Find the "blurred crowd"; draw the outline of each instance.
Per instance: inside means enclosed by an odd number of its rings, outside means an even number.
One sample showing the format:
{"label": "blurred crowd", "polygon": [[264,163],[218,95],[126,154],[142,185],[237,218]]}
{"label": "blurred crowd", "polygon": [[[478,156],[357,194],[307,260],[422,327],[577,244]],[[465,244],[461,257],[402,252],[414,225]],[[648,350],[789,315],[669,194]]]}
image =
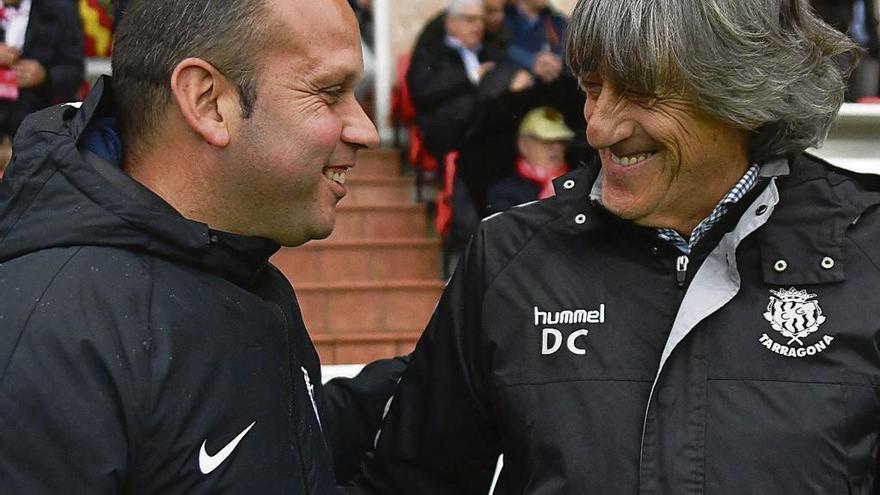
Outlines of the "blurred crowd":
{"label": "blurred crowd", "polygon": [[[450,0],[445,9],[433,16],[419,34],[406,63],[399,64],[398,70],[405,70],[403,97],[412,101],[411,116],[406,116],[406,101],[395,108],[410,123],[410,144],[421,151],[408,155],[415,166],[435,173],[444,189],[438,198],[439,228],[455,248],[465,242],[483,217],[523,203],[553,194],[551,180],[592,160],[594,153],[584,138],[583,100],[575,77],[565,68],[562,39],[568,20],[546,0]],[[880,67],[878,63],[878,27],[875,0],[812,0],[814,9],[831,25],[848,34],[865,48],[865,56],[850,81],[847,101],[873,102],[880,93]]]}
{"label": "blurred crowd", "polygon": [[423,146],[430,159],[416,166],[431,168],[437,163],[437,174],[442,182],[448,184],[438,199],[439,217],[444,220],[439,229],[455,246],[462,244],[474,230],[482,217],[528,201],[548,196],[553,192],[551,181],[572,167],[590,160],[592,154],[584,138],[583,98],[576,79],[565,67],[563,39],[567,19],[546,0],[452,0],[446,8],[429,20],[415,42],[404,80],[415,113],[410,145]]}
{"label": "blurred crowd", "polygon": [[57,103],[79,100],[86,90],[85,61],[87,57],[108,57],[111,51],[114,11],[124,9],[124,2],[113,3],[109,0],[3,0],[0,6],[0,98],[0,176],[11,156],[12,140],[25,115]]}
{"label": "blurred crowd", "polygon": [[[401,79],[411,108],[414,144],[424,150],[425,163],[415,165],[433,171],[440,180],[451,164],[456,170],[450,197],[455,213],[446,233],[457,239],[466,239],[482,216],[508,208],[514,199],[532,200],[552,192],[546,178],[590,160],[592,153],[584,138],[583,100],[575,78],[565,69],[562,39],[568,20],[546,0],[451,0],[443,10],[429,19],[408,55]],[[124,0],[2,0],[0,23],[3,38],[0,48],[0,165],[9,161],[11,140],[25,115],[52,104],[78,99],[85,92],[85,58],[110,56],[113,24],[125,7]],[[814,10],[832,26],[847,33],[865,48],[865,55],[849,82],[848,101],[875,102],[880,92],[880,45],[878,41],[877,0],[811,0]],[[367,76],[358,95],[370,108],[373,67],[373,21],[371,0],[349,0],[360,22]],[[543,124],[522,125],[527,114],[536,108]],[[568,131],[546,134],[533,131],[550,127]],[[541,159],[534,156],[545,148],[563,152],[541,151]],[[513,183],[531,186],[514,188]]]}
{"label": "blurred crowd", "polygon": [[878,16],[880,16],[880,6],[876,0],[811,0],[814,8],[818,15],[829,24],[840,31],[848,33],[850,37],[865,49],[865,55],[850,78],[846,98],[849,102],[875,102],[880,92],[880,34],[878,34]]}

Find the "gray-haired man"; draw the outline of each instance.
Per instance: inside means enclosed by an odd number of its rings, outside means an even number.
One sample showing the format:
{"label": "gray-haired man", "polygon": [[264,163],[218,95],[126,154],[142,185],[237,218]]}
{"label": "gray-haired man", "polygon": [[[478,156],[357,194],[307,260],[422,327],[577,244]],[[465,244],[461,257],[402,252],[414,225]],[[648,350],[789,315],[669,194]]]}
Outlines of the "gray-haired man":
{"label": "gray-haired man", "polygon": [[843,99],[844,77],[837,63],[855,55],[854,44],[815,17],[804,0],[628,0],[580,0],[573,14],[567,46],[569,61],[586,94],[587,138],[600,154],[600,167],[577,171],[556,181],[557,196],[486,219],[471,243],[412,358],[356,493],[486,494],[499,453],[505,457],[496,494],[786,494],[875,493],[878,489],[878,434],[880,430],[880,357],[876,308],[880,303],[880,186],[877,179],[841,171],[803,152],[823,139]]}

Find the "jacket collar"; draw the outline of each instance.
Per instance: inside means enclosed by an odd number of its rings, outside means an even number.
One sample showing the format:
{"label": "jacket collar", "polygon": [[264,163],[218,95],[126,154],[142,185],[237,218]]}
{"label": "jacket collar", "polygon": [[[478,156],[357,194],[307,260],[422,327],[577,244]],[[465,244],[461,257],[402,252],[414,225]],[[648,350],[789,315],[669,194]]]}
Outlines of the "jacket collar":
{"label": "jacket collar", "polygon": [[840,282],[846,279],[845,243],[847,231],[867,209],[880,203],[880,192],[868,190],[851,178],[840,173],[830,164],[807,153],[789,159],[791,174],[779,177],[780,203],[763,229],[758,232],[764,282],[773,285],[802,285]]}
{"label": "jacket collar", "polygon": [[[105,76],[99,80],[81,105],[61,105],[36,114],[26,120],[16,138],[14,162],[4,180],[6,199],[0,193],[0,238],[4,245],[0,256],[9,257],[48,247],[78,245],[97,245],[135,249],[194,266],[240,284],[247,284],[261,274],[269,257],[280,247],[271,240],[215,231],[205,224],[185,218],[157,195],[125,174],[118,163],[110,163],[84,147],[83,138],[97,118],[112,115],[113,109],[109,78]],[[74,217],[62,220],[48,212],[72,209],[80,212]]]}
{"label": "jacket collar", "polygon": [[[765,225],[755,233],[761,248],[762,269],[764,282],[774,285],[801,285],[839,282],[845,280],[845,267],[844,244],[847,230],[868,208],[880,204],[880,192],[867,190],[829,164],[811,155],[803,154],[792,158],[770,161],[761,167],[759,188],[767,187],[772,177],[777,179],[780,197],[779,203]],[[561,218],[571,236],[610,228],[619,225],[634,225],[612,215],[593,199],[601,197],[601,171],[597,162],[585,168],[579,168],[554,181]],[[743,211],[748,212],[762,207],[760,198]]]}

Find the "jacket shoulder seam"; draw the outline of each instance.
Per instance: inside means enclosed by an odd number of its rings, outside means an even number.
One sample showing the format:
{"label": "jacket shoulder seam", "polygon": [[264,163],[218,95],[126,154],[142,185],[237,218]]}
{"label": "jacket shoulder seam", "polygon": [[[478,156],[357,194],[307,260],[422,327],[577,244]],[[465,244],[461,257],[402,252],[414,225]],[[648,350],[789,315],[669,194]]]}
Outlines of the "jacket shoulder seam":
{"label": "jacket shoulder seam", "polygon": [[65,268],[76,256],[83,248],[79,246],[75,251],[71,253],[66,260],[62,263],[42,290],[39,299],[33,305],[30,311],[25,319],[20,332],[13,347],[13,350],[0,375],[0,383],[5,377],[19,344],[29,326],[31,319],[37,311],[38,301],[42,300],[45,295],[53,286],[59,275],[63,272]]}
{"label": "jacket shoulder seam", "polygon": [[519,255],[537,236],[544,228],[549,223],[556,219],[556,217],[552,216],[534,227],[534,230],[522,244],[513,252],[510,255],[506,261],[490,279],[486,285],[483,295],[483,301],[484,301],[493,285],[500,275],[504,272]]}

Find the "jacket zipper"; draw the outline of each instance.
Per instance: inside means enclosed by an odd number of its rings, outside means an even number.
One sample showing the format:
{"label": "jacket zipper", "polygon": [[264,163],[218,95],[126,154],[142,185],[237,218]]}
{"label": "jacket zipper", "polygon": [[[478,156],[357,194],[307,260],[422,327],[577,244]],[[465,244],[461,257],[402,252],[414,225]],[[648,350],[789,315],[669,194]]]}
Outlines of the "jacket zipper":
{"label": "jacket zipper", "polygon": [[295,364],[292,360],[293,353],[292,348],[293,344],[290,337],[290,327],[286,315],[279,304],[271,302],[280,317],[284,328],[287,345],[288,365],[288,371],[291,391],[290,389],[292,403],[290,411],[292,423],[288,426],[293,429],[292,435],[299,461],[299,465],[301,474],[301,480],[304,494],[309,494],[313,492],[308,488],[307,478],[307,472],[297,427],[298,422],[296,388],[295,382],[296,378],[295,369]]}
{"label": "jacket zipper", "polygon": [[[690,260],[688,255],[678,255],[675,260],[675,281],[678,288],[676,300],[676,308],[680,308],[685,294],[685,288],[687,283],[688,271]],[[647,425],[651,408],[651,403],[654,399],[653,386],[648,400],[648,404],[646,409],[642,427],[642,437],[640,445],[639,462],[639,471],[640,485],[641,481],[642,460],[644,452],[644,447],[645,435],[647,431]]]}
{"label": "jacket zipper", "polygon": [[684,288],[687,280],[687,273],[689,262],[689,257],[686,255],[682,255],[677,257],[676,264],[676,280],[678,288]]}

